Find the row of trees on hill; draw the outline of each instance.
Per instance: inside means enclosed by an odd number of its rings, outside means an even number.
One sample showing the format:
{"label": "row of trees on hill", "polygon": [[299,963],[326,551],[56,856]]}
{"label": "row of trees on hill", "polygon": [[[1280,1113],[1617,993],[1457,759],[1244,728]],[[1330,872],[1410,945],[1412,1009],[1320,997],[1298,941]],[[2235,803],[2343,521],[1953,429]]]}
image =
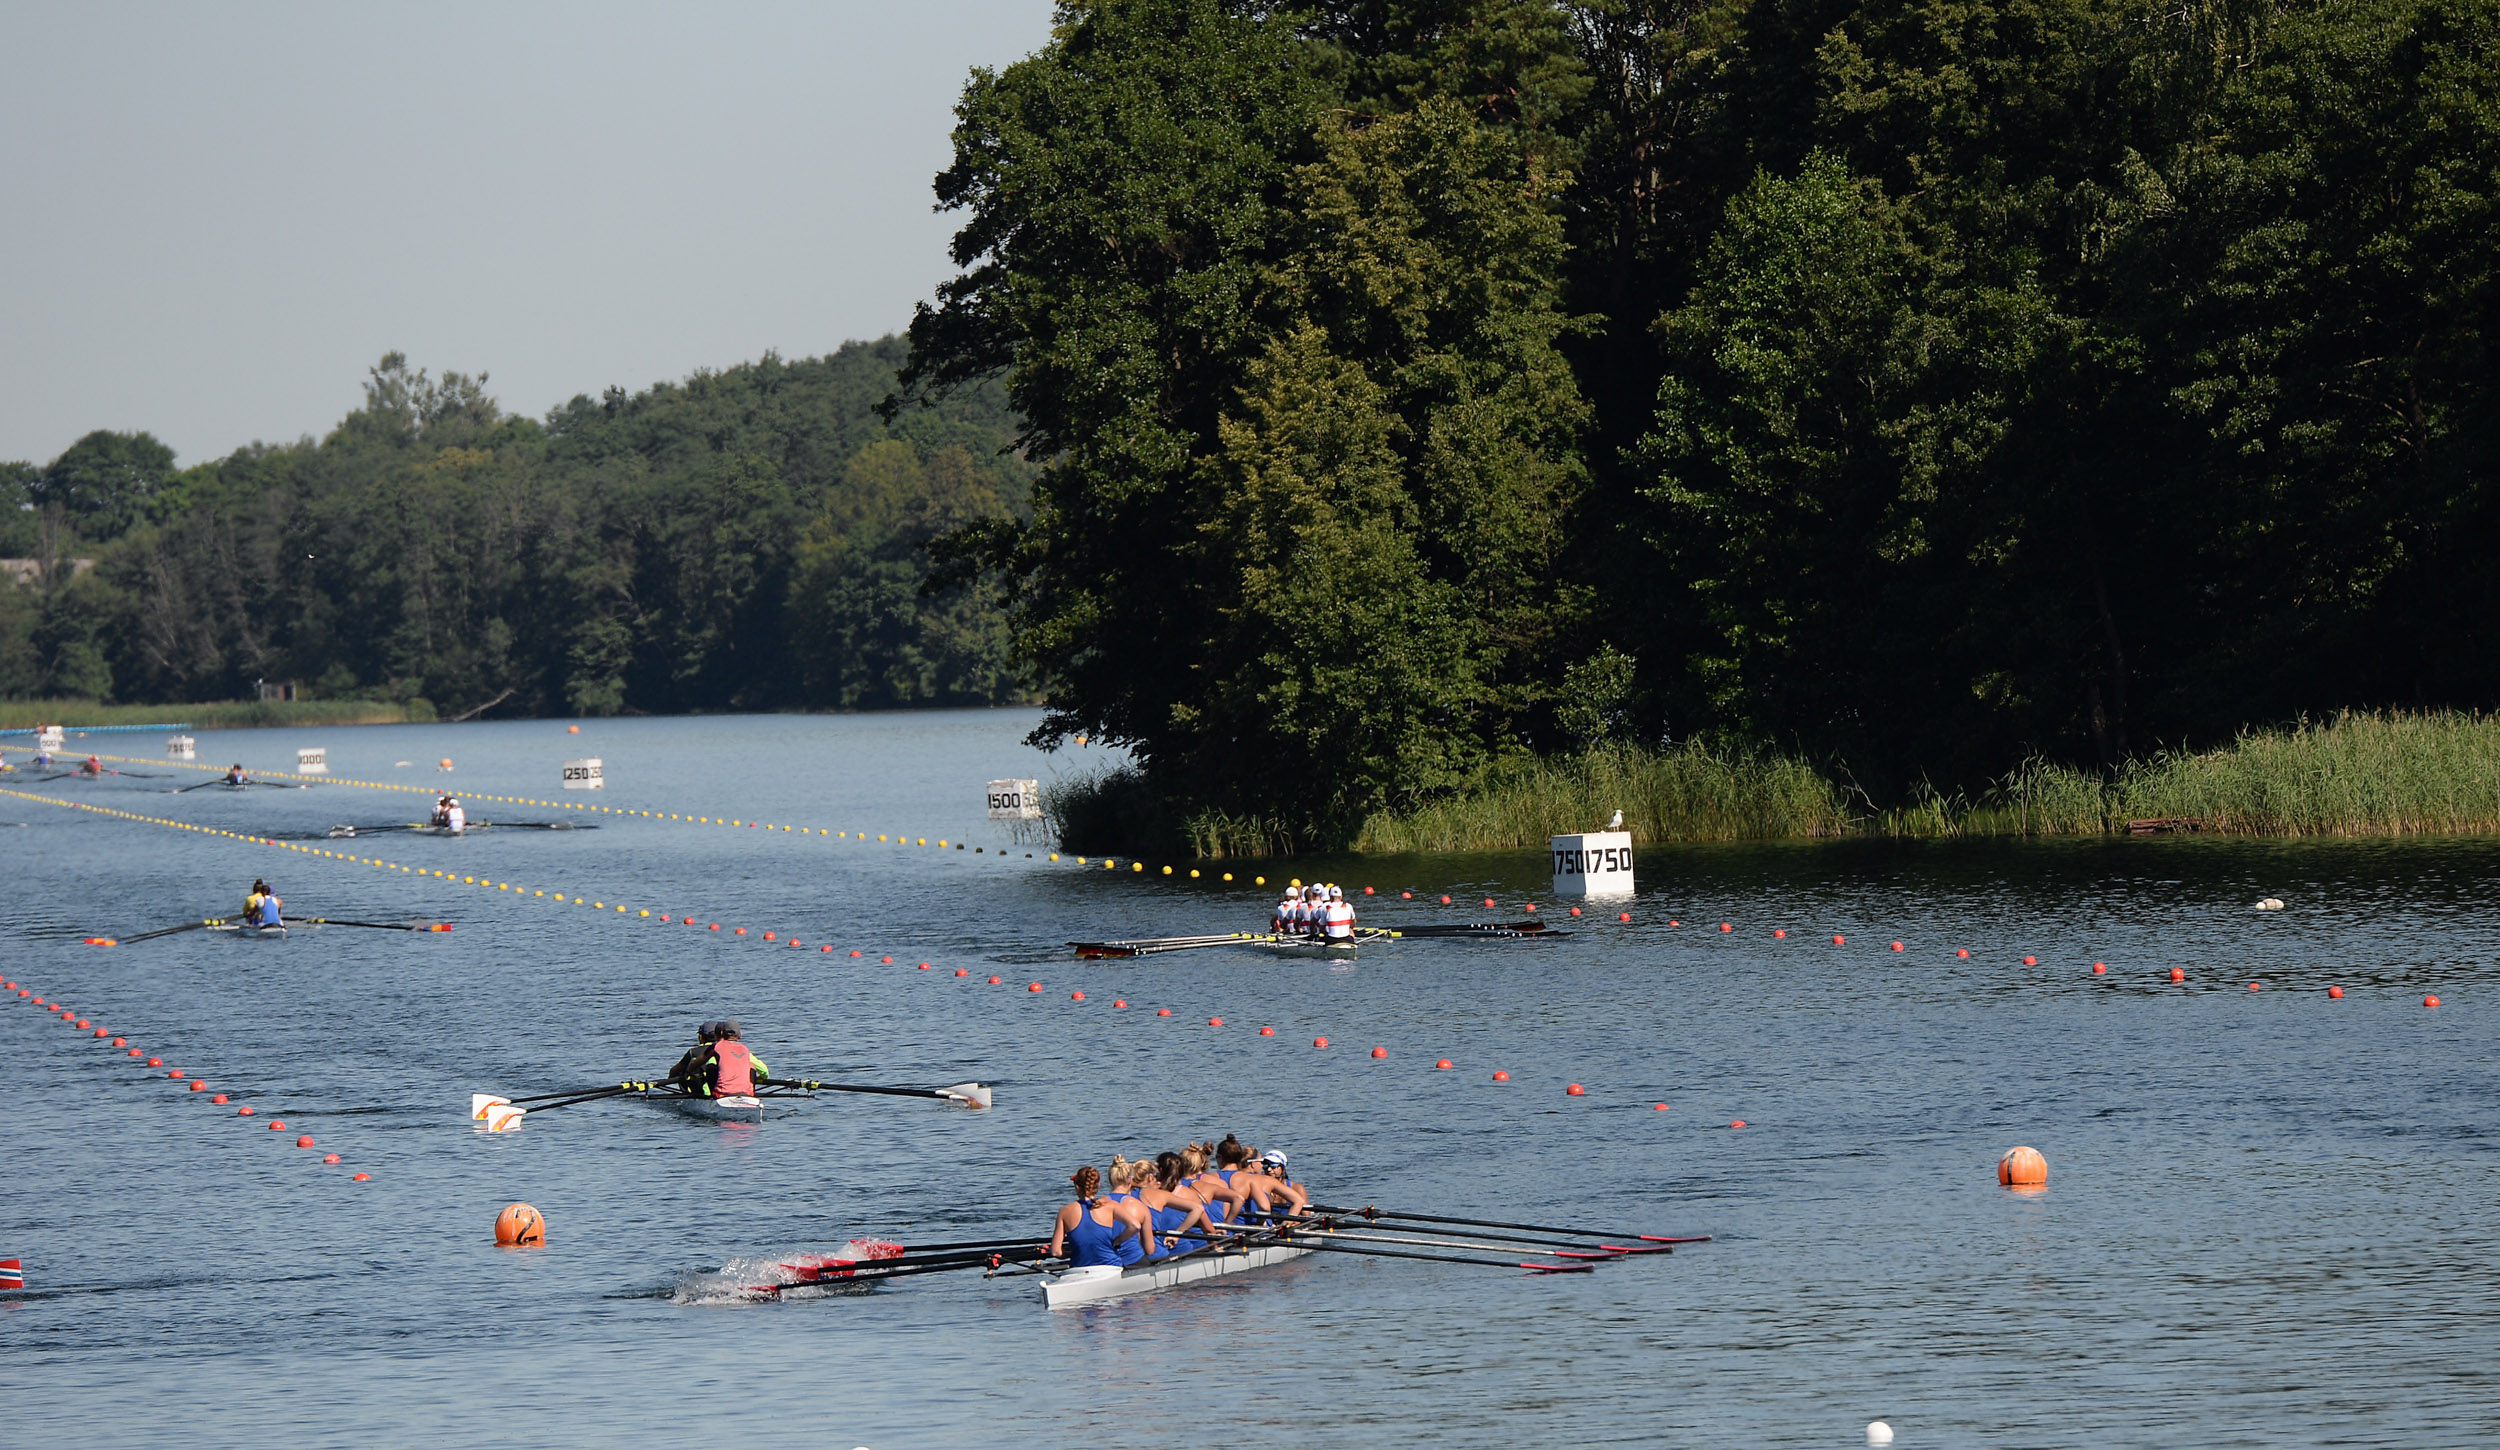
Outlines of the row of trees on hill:
{"label": "row of trees on hill", "polygon": [[2489,346],[2500,289],[2500,0],[1471,0],[1070,0],[1041,52],[969,82],[940,201],[961,213],[956,277],[915,320],[907,383],[931,398],[1003,375],[1038,472],[1030,515],[993,515],[940,542],[951,569],[1007,589],[1018,659],[1050,690],[1045,742],[1080,732],[1134,744],[1153,787],[1183,809],[1252,817],[1305,841],[1343,840],[1367,813],[1461,787],[1507,755],[1613,737],[1709,736],[1809,750],[1881,797],[1980,780],[2032,752],[2101,765],[2252,722],[2354,704],[2500,704],[2500,405]]}
{"label": "row of trees on hill", "polygon": [[924,592],[929,538],[1026,508],[1027,473],[1000,390],[981,386],[881,419],[905,348],[890,338],[802,361],[765,360],[643,391],[578,397],[538,421],[504,414],[479,378],[414,370],[396,353],[370,372],[363,405],[318,442],[252,447],[186,470],[148,434],[93,433],[46,466],[7,465],[0,486],[15,492],[0,553],[42,566],[25,587],[0,587],[0,694],[71,695],[146,703],[248,696],[256,680],[294,680],[330,696],[421,699],[438,712],[579,713],[994,703],[1021,698],[993,585]]}

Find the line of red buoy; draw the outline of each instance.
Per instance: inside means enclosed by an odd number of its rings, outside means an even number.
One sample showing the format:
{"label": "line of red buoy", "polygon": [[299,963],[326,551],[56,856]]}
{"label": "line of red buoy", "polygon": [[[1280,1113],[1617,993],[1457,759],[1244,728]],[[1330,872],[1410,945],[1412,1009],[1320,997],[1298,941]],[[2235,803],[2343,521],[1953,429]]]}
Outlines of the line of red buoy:
{"label": "line of red buoy", "polygon": [[[73,1011],[40,996],[12,980],[0,979],[0,992],[13,993],[15,998],[43,1007],[77,1029],[93,1033],[84,1040],[121,1050],[127,1058],[144,1058],[143,1067],[148,1070],[165,1069],[165,1081],[183,1084],[185,1095],[208,1092],[211,1106],[228,1106],[229,1095],[212,1091],[209,1083],[181,1068],[167,1068],[162,1058],[145,1054],[145,1049],[130,1045],[126,1036],[111,1035],[108,1028],[94,1026],[88,1019],[77,1017]],[[315,1148],[316,1140],[310,1135],[300,1135],[294,1145],[300,1150]],[[243,1119],[254,1116],[257,1110],[249,1104],[237,1105],[235,1117]],[[327,1165],[339,1165],[343,1159],[336,1152],[326,1154],[321,1161]],[[282,1120],[271,1120],[266,1126],[274,1132],[287,1126]],[[370,1173],[359,1171],[352,1175],[352,1181],[369,1181]]]}

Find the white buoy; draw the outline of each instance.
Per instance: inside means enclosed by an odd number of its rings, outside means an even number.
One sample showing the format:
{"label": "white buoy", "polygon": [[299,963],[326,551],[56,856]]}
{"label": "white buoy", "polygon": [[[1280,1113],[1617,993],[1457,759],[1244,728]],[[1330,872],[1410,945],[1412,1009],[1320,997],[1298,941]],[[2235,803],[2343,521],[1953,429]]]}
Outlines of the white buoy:
{"label": "white buoy", "polygon": [[1880,1419],[1868,1423],[1865,1430],[1866,1443],[1870,1446],[1889,1446],[1893,1442],[1894,1432],[1888,1424]]}
{"label": "white buoy", "polygon": [[2255,909],[2261,911],[2278,911],[2284,909],[2284,904],[2280,899],[2270,897],[2259,900],[2255,905]]}

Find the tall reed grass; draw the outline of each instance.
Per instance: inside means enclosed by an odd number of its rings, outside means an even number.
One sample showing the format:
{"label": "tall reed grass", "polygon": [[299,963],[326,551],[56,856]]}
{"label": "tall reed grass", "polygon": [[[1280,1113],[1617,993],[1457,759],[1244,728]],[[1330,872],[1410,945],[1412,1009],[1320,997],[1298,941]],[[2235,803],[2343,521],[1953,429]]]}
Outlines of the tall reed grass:
{"label": "tall reed grass", "polygon": [[19,729],[54,724],[70,727],[183,723],[201,729],[406,723],[411,719],[410,706],[396,702],[355,700],[235,701],[154,705],[103,704],[79,699],[0,700],[0,728]]}
{"label": "tall reed grass", "polygon": [[2475,713],[2439,712],[2347,713],[2277,729],[2243,731],[2230,745],[2207,751],[2169,751],[2123,766],[2112,779],[2046,761],[2030,761],[1994,784],[1976,801],[1928,796],[1872,818],[1867,829],[1902,836],[2065,835],[2125,832],[2131,819],[2178,822],[2182,828],[2236,834],[2295,835],[2402,835],[2500,831],[2500,719]]}
{"label": "tall reed grass", "polygon": [[1618,808],[1636,841],[1705,841],[1841,835],[1851,827],[1839,788],[1808,764],[1792,757],[1724,750],[1691,742],[1665,751],[1613,746],[1574,756],[1536,759],[1500,769],[1477,791],[1429,804],[1411,812],[1376,814],[1367,821],[1353,846],[1357,851],[1390,853],[1491,850],[1544,845],[1550,835],[1600,830]]}
{"label": "tall reed grass", "polygon": [[[2131,820],[2158,818],[2198,831],[2273,835],[2393,835],[2500,831],[2500,718],[2461,712],[2348,713],[2276,729],[2248,730],[2217,750],[2171,751],[2128,764],[2111,776],[2035,758],[1969,796],[1923,789],[1898,806],[1852,814],[1847,790],[1800,757],[1687,744],[1664,750],[1612,746],[1580,755],[1526,760],[1497,769],[1472,791],[1366,821],[1352,848],[1365,853],[1456,852],[1540,847],[1551,835],[1598,830],[1618,808],[1637,843],[1877,835],[1907,837],[2068,836],[2125,833]],[[1136,767],[1124,766],[1045,787],[1043,805],[1054,834],[1070,850],[1126,853],[1183,850],[1198,858],[1287,856],[1307,845],[1279,822],[1209,811],[1183,817],[1154,795]]]}

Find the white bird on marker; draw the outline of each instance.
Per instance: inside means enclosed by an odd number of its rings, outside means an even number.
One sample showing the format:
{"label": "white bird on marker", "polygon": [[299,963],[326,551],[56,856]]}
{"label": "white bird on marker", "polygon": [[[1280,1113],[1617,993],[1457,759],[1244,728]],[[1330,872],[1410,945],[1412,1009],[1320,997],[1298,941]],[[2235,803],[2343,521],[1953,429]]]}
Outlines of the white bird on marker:
{"label": "white bird on marker", "polygon": [[1622,811],[1618,808],[1614,812],[1606,826],[1607,830],[1619,830],[1624,824]]}

